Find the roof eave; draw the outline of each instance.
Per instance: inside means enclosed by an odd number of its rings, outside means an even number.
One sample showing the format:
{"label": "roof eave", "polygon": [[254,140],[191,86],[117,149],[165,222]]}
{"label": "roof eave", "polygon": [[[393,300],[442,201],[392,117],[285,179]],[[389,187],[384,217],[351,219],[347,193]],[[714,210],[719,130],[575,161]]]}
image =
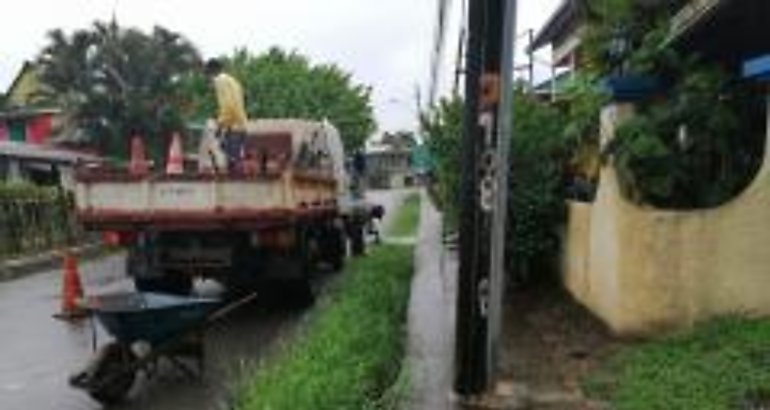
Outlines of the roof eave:
{"label": "roof eave", "polygon": [[574,18],[578,0],[563,0],[560,6],[554,12],[534,37],[532,42],[527,48],[527,52],[533,52],[551,43],[558,34],[563,31]]}

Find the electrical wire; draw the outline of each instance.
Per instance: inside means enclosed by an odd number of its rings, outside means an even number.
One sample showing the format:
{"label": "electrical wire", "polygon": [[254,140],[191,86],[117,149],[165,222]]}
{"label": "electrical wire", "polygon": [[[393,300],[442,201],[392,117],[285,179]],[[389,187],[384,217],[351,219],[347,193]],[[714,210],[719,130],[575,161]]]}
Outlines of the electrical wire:
{"label": "electrical wire", "polygon": [[455,66],[454,76],[453,95],[459,95],[459,89],[461,77],[464,72],[465,45],[467,34],[467,0],[462,0],[460,18],[457,52]]}
{"label": "electrical wire", "polygon": [[438,91],[438,87],[441,70],[441,63],[443,58],[445,38],[446,36],[447,16],[452,0],[438,0],[437,5],[437,19],[434,37],[434,41],[431,61],[429,90],[428,95],[428,103],[431,108],[434,105]]}

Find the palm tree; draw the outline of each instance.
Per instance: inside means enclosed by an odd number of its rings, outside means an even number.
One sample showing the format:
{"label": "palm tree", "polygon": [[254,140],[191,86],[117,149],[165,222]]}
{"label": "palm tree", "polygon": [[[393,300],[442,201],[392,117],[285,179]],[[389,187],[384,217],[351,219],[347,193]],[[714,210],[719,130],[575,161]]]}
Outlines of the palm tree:
{"label": "palm tree", "polygon": [[88,29],[81,29],[68,36],[58,29],[49,32],[49,42],[38,58],[41,70],[41,81],[45,85],[48,100],[68,111],[89,138],[90,143],[101,150],[104,154],[120,158],[126,156],[127,137],[137,132],[146,138],[152,155],[159,158],[170,132],[183,129],[183,121],[179,113],[180,97],[176,84],[179,79],[199,66],[200,57],[195,47],[181,35],[156,26],[150,34],[131,28],[122,28],[114,21],[108,23],[98,22]]}

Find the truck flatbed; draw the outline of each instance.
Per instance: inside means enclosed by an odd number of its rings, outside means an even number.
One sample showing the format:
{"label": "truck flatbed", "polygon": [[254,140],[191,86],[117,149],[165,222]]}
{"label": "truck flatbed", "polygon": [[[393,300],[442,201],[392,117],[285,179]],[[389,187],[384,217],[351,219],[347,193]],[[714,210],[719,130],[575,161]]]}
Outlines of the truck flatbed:
{"label": "truck flatbed", "polygon": [[336,181],[332,176],[315,173],[288,172],[251,175],[159,175],[140,177],[108,172],[96,168],[79,170],[76,197],[78,217],[87,228],[100,230],[105,229],[121,230],[149,226],[179,229],[258,228],[279,224],[293,223],[308,217],[316,217],[337,212]]}

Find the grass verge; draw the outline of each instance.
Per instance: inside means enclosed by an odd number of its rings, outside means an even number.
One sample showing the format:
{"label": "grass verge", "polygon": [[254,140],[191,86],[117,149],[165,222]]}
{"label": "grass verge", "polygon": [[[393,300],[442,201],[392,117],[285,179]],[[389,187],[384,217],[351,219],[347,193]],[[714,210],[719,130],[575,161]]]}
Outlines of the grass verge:
{"label": "grass verge", "polygon": [[[256,372],[253,378],[244,384],[236,406],[238,410],[371,409],[389,408],[392,400],[384,397],[398,378],[404,353],[406,326],[406,316],[413,270],[413,247],[401,245],[383,245],[371,248],[368,256],[351,261],[345,271],[339,287],[331,290],[322,300],[306,331],[296,343],[290,346],[275,360]],[[415,234],[416,220],[412,219],[412,225],[406,233]],[[405,205],[396,217],[400,219],[403,212],[411,212]]]}
{"label": "grass verge", "polygon": [[418,225],[420,214],[420,195],[417,193],[413,193],[406,198],[396,214],[388,230],[387,229],[388,236],[397,237],[404,237],[413,236],[415,233]]}
{"label": "grass verge", "polygon": [[611,408],[617,410],[749,410],[770,408],[770,320],[756,320],[725,318],[701,325],[692,331],[662,340],[627,348],[610,360],[602,370],[588,380],[585,387],[589,393],[611,403]]}

